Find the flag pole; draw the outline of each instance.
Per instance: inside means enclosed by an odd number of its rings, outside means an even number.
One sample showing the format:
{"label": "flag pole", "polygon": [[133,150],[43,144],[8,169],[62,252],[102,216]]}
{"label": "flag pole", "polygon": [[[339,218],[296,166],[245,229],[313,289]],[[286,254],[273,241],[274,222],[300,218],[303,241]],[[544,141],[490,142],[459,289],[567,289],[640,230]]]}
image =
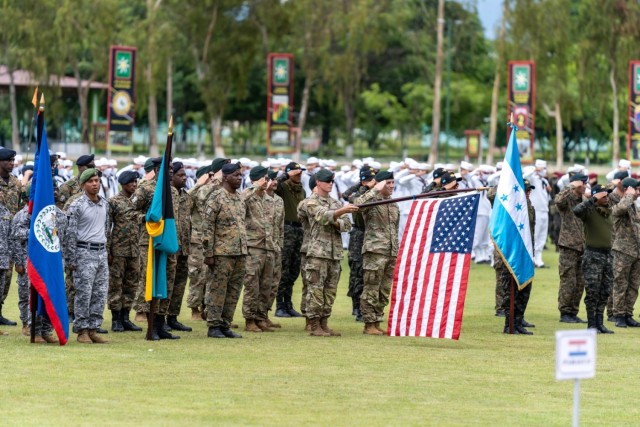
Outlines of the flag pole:
{"label": "flag pole", "polygon": [[[30,343],[35,343],[37,315],[37,310],[38,294],[33,284],[30,284],[30,306],[31,314],[30,337]],[[37,132],[36,139],[38,148],[42,137],[42,132],[43,126],[42,126],[44,115],[44,109],[45,101],[44,96],[42,93],[39,108],[35,108],[34,120],[37,118]],[[29,148],[32,136],[33,120],[32,121],[32,126],[30,126],[30,131],[28,143],[27,154],[28,155]],[[34,95],[34,99],[37,100],[37,87]],[[34,105],[34,108],[37,104],[37,101]]]}
{"label": "flag pole", "polygon": [[36,86],[32,100],[32,104],[34,108],[33,115],[32,114],[31,124],[29,128],[29,131],[27,143],[27,151],[25,155],[24,164],[28,161],[28,157],[30,149],[31,140],[33,135],[33,128],[37,118],[39,109],[37,99],[38,101],[38,86]]}
{"label": "flag pole", "polygon": [[489,190],[490,187],[481,187],[477,188],[458,189],[437,191],[410,196],[406,196],[397,198],[393,198],[376,201],[363,204],[355,206],[361,208],[366,208],[381,205],[425,198],[432,198],[436,197],[449,195],[466,192],[477,191],[482,191]]}

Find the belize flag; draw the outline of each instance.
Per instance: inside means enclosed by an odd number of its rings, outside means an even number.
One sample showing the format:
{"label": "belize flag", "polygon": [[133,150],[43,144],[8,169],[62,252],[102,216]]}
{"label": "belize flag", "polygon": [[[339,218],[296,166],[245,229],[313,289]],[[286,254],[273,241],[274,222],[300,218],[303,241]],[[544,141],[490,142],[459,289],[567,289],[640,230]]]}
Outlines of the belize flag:
{"label": "belize flag", "polygon": [[[68,316],[67,305],[60,240],[56,220],[56,209],[55,205],[48,144],[42,111],[38,115],[38,147],[34,164],[34,173],[31,187],[32,203],[32,212],[28,246],[27,272],[30,281],[39,295],[61,345],[67,344],[68,338]],[[42,305],[39,303],[39,311],[42,312]]]}
{"label": "belize flag", "polygon": [[533,248],[529,218],[519,153],[516,138],[517,127],[513,124],[511,133],[490,219],[490,228],[491,236],[505,264],[512,274],[519,289],[522,289],[532,282],[534,275]]}
{"label": "belize flag", "polygon": [[168,255],[176,253],[179,248],[169,178],[169,172],[172,144],[172,133],[170,124],[170,131],[164,156],[160,167],[154,194],[150,207],[146,215],[146,228],[150,236],[149,243],[145,295],[145,300],[150,301],[154,298],[167,299],[167,281],[166,268]]}

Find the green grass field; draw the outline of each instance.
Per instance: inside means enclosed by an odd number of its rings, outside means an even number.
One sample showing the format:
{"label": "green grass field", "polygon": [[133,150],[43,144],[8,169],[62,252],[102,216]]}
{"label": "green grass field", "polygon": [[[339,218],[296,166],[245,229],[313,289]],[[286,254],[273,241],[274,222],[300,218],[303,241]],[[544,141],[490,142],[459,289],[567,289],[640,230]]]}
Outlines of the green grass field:
{"label": "green grass field", "polygon": [[[344,333],[340,338],[312,338],[302,331],[302,319],[282,319],[283,328],[275,333],[245,334],[242,340],[206,339],[206,323],[185,321],[189,317],[186,308],[181,318],[195,329],[175,342],[146,342],[142,333],[109,333],[109,345],[79,345],[73,334],[67,346],[31,345],[16,326],[2,328],[12,335],[0,337],[2,426],[45,425],[295,425],[385,426],[390,425],[498,425],[565,426],[571,423],[573,382],[557,382],[554,377],[555,331],[574,326],[558,323],[557,298],[557,254],[548,251],[544,259],[552,269],[538,270],[526,318],[537,326],[532,337],[502,335],[503,319],[494,317],[494,269],[485,265],[472,267],[460,341],[362,336],[362,324],[352,321],[349,298],[345,297],[349,270],[344,270],[330,325]],[[640,410],[633,405],[639,384],[635,375],[640,330],[612,328],[616,335],[598,336],[597,378],[582,382],[582,425],[636,425]],[[14,282],[4,314],[14,320],[18,319],[17,292]],[[110,315],[106,315],[103,326],[110,327]],[[235,321],[242,322],[239,308]]]}

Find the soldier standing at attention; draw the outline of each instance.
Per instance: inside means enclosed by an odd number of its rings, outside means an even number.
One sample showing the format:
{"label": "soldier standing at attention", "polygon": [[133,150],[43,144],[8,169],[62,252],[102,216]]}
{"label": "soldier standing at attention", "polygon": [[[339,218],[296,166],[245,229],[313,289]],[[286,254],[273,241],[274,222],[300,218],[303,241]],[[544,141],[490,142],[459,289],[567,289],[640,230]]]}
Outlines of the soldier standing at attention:
{"label": "soldier standing at attention", "polygon": [[74,304],[75,322],[78,332],[78,342],[87,344],[96,343],[108,343],[108,341],[98,335],[97,331],[103,320],[103,312],[106,301],[109,278],[108,264],[106,247],[110,225],[107,201],[99,195],[101,183],[99,172],[95,169],[86,169],[80,177],[79,182],[83,189],[84,194],[73,202],[68,208],[68,227],[66,232],[64,249],[66,264],[74,273],[74,287],[76,292]]}
{"label": "soldier standing at attention", "polygon": [[191,213],[193,201],[191,197],[185,190],[187,179],[186,171],[182,162],[173,162],[172,167],[173,175],[171,181],[173,199],[174,214],[178,237],[179,245],[179,251],[174,256],[176,260],[172,291],[167,311],[166,323],[172,330],[191,332],[192,328],[182,324],[178,320],[185,291],[188,278],[188,259],[190,252],[191,228]]}
{"label": "soldier standing at attention", "polygon": [[[190,252],[188,261],[189,273],[189,292],[187,298],[187,305],[192,311],[191,320],[204,320],[204,296],[208,273],[208,268],[204,263],[204,256],[202,243],[203,239],[203,227],[205,204],[210,194],[221,187],[221,181],[222,177],[221,168],[226,164],[230,162],[230,159],[222,158],[216,158],[211,164],[208,171],[201,171],[198,177],[198,183],[188,192],[192,199],[191,218],[191,224],[192,228],[191,233]],[[200,183],[204,179],[204,183]]]}
{"label": "soldier standing at attention", "polygon": [[640,284],[640,214],[635,204],[638,197],[638,187],[640,182],[632,178],[626,178],[621,181],[625,196],[612,208],[614,236],[613,251],[613,311],[616,327],[639,327],[640,323],[633,319],[633,309],[638,296],[638,291]]}
{"label": "soldier standing at attention", "polygon": [[271,281],[273,277],[274,253],[274,243],[273,239],[274,227],[273,218],[266,215],[268,211],[265,191],[269,183],[269,179],[267,175],[268,169],[261,166],[256,166],[250,170],[249,177],[253,185],[243,191],[242,196],[246,209],[245,222],[247,241],[248,254],[246,258],[246,274],[244,278],[244,294],[242,311],[246,324],[245,330],[249,332],[271,332],[275,331],[266,322],[267,314],[264,310],[271,294]]}
{"label": "soldier standing at attention", "polygon": [[82,192],[82,189],[79,183],[79,178],[84,171],[91,168],[95,168],[94,155],[90,155],[85,155],[81,156],[77,159],[76,164],[78,170],[78,174],[64,183],[59,188],[59,192],[60,192],[58,200],[56,204],[62,210],[71,197]]}
{"label": "soldier standing at attention", "polygon": [[[23,188],[21,183],[12,173],[14,167],[16,152],[12,150],[1,148],[0,151],[0,204],[3,204],[9,211],[9,222],[23,206],[22,199]],[[13,262],[10,261],[10,265],[0,276],[0,325],[11,326],[16,326],[17,323],[5,318],[2,314],[2,307],[7,297],[12,279],[13,266]]]}
{"label": "soldier standing at attention", "polygon": [[[386,332],[380,328],[380,324],[384,319],[384,310],[388,303],[392,284],[398,249],[399,208],[395,202],[362,209],[365,225],[364,245],[362,249],[363,255],[364,283],[360,306],[362,311],[362,317],[365,324],[363,333],[370,335],[382,335]],[[375,185],[373,189],[356,198],[354,203],[359,205],[374,201],[390,199],[394,186],[393,172],[381,171],[375,175]]]}
{"label": "soldier standing at attention", "polygon": [[283,200],[285,209],[284,231],[285,235],[282,253],[282,272],[277,294],[276,317],[302,317],[293,307],[292,298],[293,286],[300,273],[300,253],[303,237],[302,226],[297,217],[297,206],[306,196],[304,189],[301,184],[301,173],[304,169],[298,163],[292,162],[285,166],[285,173],[278,178],[278,186],[276,192]]}
{"label": "soldier standing at attention", "polygon": [[579,172],[570,177],[570,184],[555,196],[555,204],[561,216],[561,227],[558,241],[559,249],[559,270],[560,280],[558,300],[558,306],[560,313],[560,322],[567,323],[586,323],[577,316],[584,289],[584,280],[581,267],[584,241],[584,234],[582,222],[573,212],[574,207],[582,202],[588,177]]}
{"label": "soldier standing at attention", "polygon": [[300,306],[302,314],[305,318],[305,331],[310,331],[309,322],[306,309],[307,301],[306,295],[308,290],[308,285],[306,273],[307,254],[310,234],[310,227],[307,206],[309,200],[314,199],[318,197],[315,191],[316,185],[316,180],[314,175],[309,180],[310,196],[306,198],[298,205],[297,214],[303,229],[303,242],[301,248],[301,267],[302,283],[301,302]]}
{"label": "soldier standing at attention", "polygon": [[136,191],[139,174],[134,171],[123,171],[118,178],[121,189],[120,193],[108,200],[109,208],[109,216],[113,227],[107,245],[109,272],[108,306],[112,313],[112,331],[116,332],[131,331],[142,331],[142,329],[131,322],[129,317],[138,284],[140,268],[140,254],[138,246],[141,216],[142,214],[135,210],[131,198]]}
{"label": "soldier standing at attention", "polygon": [[309,220],[309,244],[307,248],[307,261],[305,269],[308,288],[306,296],[307,300],[306,312],[309,322],[312,336],[340,336],[339,333],[329,328],[328,321],[336,295],[341,269],[340,263],[343,256],[341,233],[350,231],[351,223],[346,214],[359,211],[357,207],[353,205],[344,206],[338,201],[329,196],[334,182],[334,174],[330,170],[324,169],[316,173],[316,193],[318,197],[310,200],[307,204],[307,209]]}
{"label": "soldier standing at attention", "polygon": [[[9,239],[11,227],[11,215],[9,210],[0,202],[0,276],[4,276],[9,268],[11,261],[11,252],[9,243]],[[0,336],[8,335],[8,333],[4,331],[0,331]],[[4,283],[0,280],[0,292]]]}
{"label": "soldier standing at attention", "polygon": [[242,283],[246,270],[247,240],[245,226],[245,205],[237,191],[242,183],[241,167],[239,163],[227,164],[222,167],[222,187],[211,194],[206,203],[203,227],[204,234],[203,245],[205,256],[204,262],[210,269],[210,277],[205,297],[208,337],[213,338],[242,338],[242,336],[232,331],[230,327],[242,287]]}
{"label": "soldier standing at attention", "polygon": [[598,329],[598,333],[614,333],[605,327],[603,321],[604,311],[611,289],[613,278],[612,263],[613,257],[611,252],[612,240],[612,224],[611,209],[609,205],[608,194],[613,190],[608,190],[601,185],[597,184],[591,190],[592,197],[576,206],[572,211],[584,222],[585,249],[582,261],[586,293],[585,300],[587,315],[588,328]]}
{"label": "soldier standing at attention", "polygon": [[[348,262],[350,270],[349,279],[349,286],[347,296],[352,297],[352,314],[358,322],[362,321],[360,302],[363,290],[364,283],[363,272],[363,249],[365,230],[365,222],[361,212],[357,212],[352,215],[353,219],[353,225],[350,233],[348,252]],[[369,191],[375,184],[373,167],[365,166],[360,169],[360,183],[351,187],[345,191],[342,198],[351,203],[355,203],[354,200]]]}
{"label": "soldier standing at attention", "polygon": [[[273,218],[273,232],[272,236],[274,251],[274,261],[273,276],[270,280],[271,291],[265,307],[261,308],[263,312],[267,313],[266,323],[272,328],[281,328],[280,324],[274,322],[268,317],[268,313],[273,306],[281,276],[282,261],[281,254],[284,243],[284,203],[281,197],[274,193],[278,185],[276,180],[277,176],[277,171],[268,171],[269,182],[266,191],[266,200],[267,218]],[[315,179],[312,184],[315,186]]]}

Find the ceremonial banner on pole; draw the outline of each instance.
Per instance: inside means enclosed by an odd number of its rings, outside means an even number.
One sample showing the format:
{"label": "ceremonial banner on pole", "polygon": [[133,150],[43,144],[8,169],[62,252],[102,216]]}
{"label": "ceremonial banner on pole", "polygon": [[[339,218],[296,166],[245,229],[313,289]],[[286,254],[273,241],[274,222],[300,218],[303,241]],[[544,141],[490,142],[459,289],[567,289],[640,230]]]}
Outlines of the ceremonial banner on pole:
{"label": "ceremonial banner on pole", "polygon": [[513,113],[518,130],[515,135],[518,145],[518,150],[520,154],[520,159],[522,163],[533,163],[534,157],[535,123],[535,63],[532,61],[510,61],[508,64],[508,113]]}
{"label": "ceremonial banner on pole", "polygon": [[635,60],[629,62],[629,91],[628,114],[628,126],[627,149],[627,158],[630,159],[633,165],[640,165],[640,61]]}
{"label": "ceremonial banner on pole", "polygon": [[289,54],[271,53],[268,56],[267,121],[267,155],[292,153],[298,149],[296,139],[292,133],[293,123],[292,115],[293,109],[293,55]]}
{"label": "ceremonial banner on pole", "polygon": [[475,193],[446,198],[417,200],[413,202],[396,262],[389,314],[388,336],[416,336],[438,338],[459,339],[470,266],[471,251],[475,229],[479,195]]}
{"label": "ceremonial banner on pole", "polygon": [[126,152],[131,153],[133,149],[133,142],[132,138],[134,121],[135,87],[136,53],[136,47],[111,46],[110,51],[109,80],[107,116],[107,152]]}

